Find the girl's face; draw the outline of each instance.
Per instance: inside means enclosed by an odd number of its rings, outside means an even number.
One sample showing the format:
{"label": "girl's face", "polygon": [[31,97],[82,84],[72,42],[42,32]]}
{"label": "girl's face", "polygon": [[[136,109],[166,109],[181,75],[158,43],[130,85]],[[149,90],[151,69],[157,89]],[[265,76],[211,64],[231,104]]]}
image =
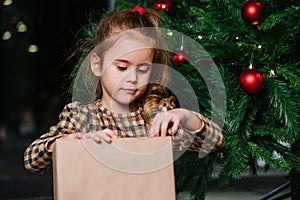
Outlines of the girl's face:
{"label": "girl's face", "polygon": [[[141,41],[132,39],[125,39],[115,44],[105,53],[101,68],[98,75],[101,75],[102,97],[101,101],[103,105],[112,111],[118,113],[128,113],[130,107],[145,91],[149,82],[152,68],[152,64],[154,53],[152,49],[148,45]],[[92,69],[96,76],[97,74],[97,70],[94,65],[94,71],[93,68],[93,64],[96,64],[95,60],[99,59],[100,60],[98,56],[94,54],[91,58]]]}

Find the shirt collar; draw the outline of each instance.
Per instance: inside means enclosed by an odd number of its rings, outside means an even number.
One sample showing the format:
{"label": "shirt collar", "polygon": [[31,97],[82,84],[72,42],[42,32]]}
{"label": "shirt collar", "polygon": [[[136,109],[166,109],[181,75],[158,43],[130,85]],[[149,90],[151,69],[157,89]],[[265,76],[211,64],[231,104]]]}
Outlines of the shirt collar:
{"label": "shirt collar", "polygon": [[95,103],[97,108],[104,114],[109,115],[107,116],[120,117],[125,118],[134,117],[140,115],[141,115],[142,111],[142,107],[140,107],[137,109],[138,110],[133,112],[127,113],[116,113],[111,111],[101,104],[100,100],[97,100]]}

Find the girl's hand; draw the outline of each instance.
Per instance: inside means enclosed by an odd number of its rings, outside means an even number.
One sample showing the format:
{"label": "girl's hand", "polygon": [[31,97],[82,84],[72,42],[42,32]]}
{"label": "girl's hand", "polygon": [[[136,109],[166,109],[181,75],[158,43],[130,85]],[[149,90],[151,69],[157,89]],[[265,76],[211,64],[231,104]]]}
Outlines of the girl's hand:
{"label": "girl's hand", "polygon": [[152,122],[151,127],[149,132],[150,136],[160,136],[164,137],[168,134],[168,129],[171,128],[172,133],[176,133],[179,129],[179,125],[181,125],[185,128],[192,131],[197,130],[202,126],[202,122],[194,113],[189,110],[180,108],[176,108],[168,111],[158,113],[154,118]]}
{"label": "girl's hand", "polygon": [[[80,139],[85,138],[92,138],[95,142],[100,143],[102,140],[109,143],[111,142],[112,138],[116,138],[117,136],[112,130],[108,129],[103,129],[105,130],[100,131],[84,133],[78,133],[70,134],[63,136],[59,138],[58,139],[58,140],[66,138]],[[48,148],[51,152],[54,148],[55,144],[55,140],[48,144]]]}
{"label": "girl's hand", "polygon": [[72,138],[76,139],[89,138],[93,139],[95,142],[100,143],[102,141],[106,141],[104,142],[110,143],[112,140],[112,138],[116,138],[117,136],[112,130],[108,129],[103,129],[105,130],[92,132],[84,133],[76,133],[67,135],[65,138]]}
{"label": "girl's hand", "polygon": [[176,109],[170,110],[168,111],[157,113],[153,120],[151,126],[149,133],[150,133],[150,136],[160,136],[164,137],[167,135],[169,127],[170,128],[171,128],[172,133],[176,133],[178,131],[179,125],[185,122],[185,117],[187,110],[178,108]]}

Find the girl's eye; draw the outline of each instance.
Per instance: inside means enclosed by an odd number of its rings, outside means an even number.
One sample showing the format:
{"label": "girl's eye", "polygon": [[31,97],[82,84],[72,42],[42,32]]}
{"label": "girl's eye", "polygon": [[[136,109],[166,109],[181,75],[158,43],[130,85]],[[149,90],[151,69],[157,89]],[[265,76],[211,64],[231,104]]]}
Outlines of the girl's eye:
{"label": "girl's eye", "polygon": [[127,67],[121,66],[117,66],[117,68],[121,71],[126,71],[127,69]]}
{"label": "girl's eye", "polygon": [[150,67],[141,67],[137,69],[139,70],[138,71],[143,74],[147,73],[149,71]]}

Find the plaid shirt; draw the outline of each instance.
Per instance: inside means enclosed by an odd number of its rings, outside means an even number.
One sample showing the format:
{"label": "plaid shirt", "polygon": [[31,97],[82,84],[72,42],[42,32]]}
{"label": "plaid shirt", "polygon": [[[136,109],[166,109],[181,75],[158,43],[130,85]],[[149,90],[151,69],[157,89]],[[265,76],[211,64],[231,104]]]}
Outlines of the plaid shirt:
{"label": "plaid shirt", "polygon": [[[60,122],[55,126],[50,127],[50,131],[47,133],[41,136],[28,146],[24,154],[24,162],[26,169],[38,173],[44,173],[44,172],[52,169],[52,151],[48,150],[49,143],[66,134],[70,134],[78,132],[84,133],[92,131],[96,131],[103,130],[107,128],[116,132],[119,137],[141,137],[146,136],[149,129],[149,125],[144,120],[142,116],[143,111],[141,107],[135,112],[124,114],[116,114],[103,107],[99,100],[86,106],[78,102],[73,102],[65,106],[65,107],[59,116]],[[187,149],[191,151],[197,151],[205,155],[221,146],[223,142],[223,137],[220,128],[214,123],[199,113],[195,113],[202,122],[202,127],[198,130],[192,132],[180,127],[176,134],[173,137],[173,149],[175,150],[182,151]]]}

